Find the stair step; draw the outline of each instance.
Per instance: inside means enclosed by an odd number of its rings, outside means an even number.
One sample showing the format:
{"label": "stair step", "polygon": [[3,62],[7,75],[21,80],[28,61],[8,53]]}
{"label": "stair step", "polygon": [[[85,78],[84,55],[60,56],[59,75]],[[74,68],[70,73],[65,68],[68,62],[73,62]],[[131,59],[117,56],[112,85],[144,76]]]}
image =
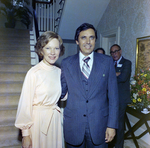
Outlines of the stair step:
{"label": "stair step", "polygon": [[1,72],[0,75],[0,81],[3,82],[18,82],[19,80],[19,82],[23,80],[24,80],[26,73],[11,73]]}
{"label": "stair step", "polygon": [[23,64],[25,65],[19,64],[21,65],[17,64],[0,64],[0,72],[26,72],[30,69],[31,65],[29,64],[25,64],[27,65]]}
{"label": "stair step", "polygon": [[13,125],[14,127],[15,120],[16,118],[17,108],[8,108],[4,110],[5,109],[1,108],[0,113],[0,118],[1,116],[0,121],[0,127],[3,126],[12,126]]}
{"label": "stair step", "polygon": [[8,92],[11,93],[20,93],[22,88],[23,82],[18,82],[6,83],[2,83],[1,81],[0,86],[0,94],[3,93],[9,94],[8,93]]}
{"label": "stair step", "polygon": [[11,63],[16,64],[25,64],[26,63],[27,64],[31,62],[31,57],[6,57],[2,56],[4,57],[0,56],[0,64],[3,63],[8,63],[13,64]]}
{"label": "stair step", "polygon": [[14,93],[10,94],[12,93],[8,94],[0,94],[0,108],[3,108],[5,110],[8,108],[17,108],[20,96],[20,93],[16,93],[16,94]]}
{"label": "stair step", "polygon": [[29,42],[30,37],[29,34],[26,36],[25,37],[21,35],[14,35],[13,37],[8,35],[2,36],[0,33],[0,42],[3,43],[3,41],[9,41],[7,42],[11,41],[10,42],[20,41],[18,40],[22,41]]}
{"label": "stair step", "polygon": [[[11,39],[8,40],[4,40],[4,39],[0,41],[0,46],[6,46],[7,48],[7,44],[11,49],[11,45],[12,46],[16,45],[14,46],[19,45],[23,45],[21,46],[26,45],[30,43],[29,37],[28,39],[24,39],[20,38],[21,39],[16,40],[18,39],[15,39],[11,41]],[[8,45],[8,43],[9,43],[9,44]]]}
{"label": "stair step", "polygon": [[8,146],[4,146],[1,148],[23,148],[21,147],[21,143],[21,142],[17,144],[19,145]]}
{"label": "stair step", "polygon": [[17,138],[19,131],[20,130],[13,125],[9,126],[0,126],[0,137],[2,137],[4,135],[9,133],[11,135],[16,135]]}
{"label": "stair step", "polygon": [[0,44],[0,49],[13,49],[11,50],[18,49],[30,49],[30,45],[28,44],[23,44],[9,43],[8,45],[8,43],[5,45]]}
{"label": "stair step", "polygon": [[1,138],[0,143],[0,147],[3,148],[21,148],[21,141],[20,141],[15,137],[12,135],[8,135],[6,136]]}
{"label": "stair step", "polygon": [[[16,129],[15,133],[13,129],[13,134],[9,134],[12,133],[11,131],[3,134],[4,135],[0,135],[0,147],[5,148],[10,148],[8,147],[13,148],[17,148],[19,146],[20,146],[20,148],[21,148],[21,140],[20,142],[19,135],[19,129]],[[16,147],[14,146],[18,146]]]}
{"label": "stair step", "polygon": [[30,44],[30,34],[29,30],[17,29],[10,29],[0,28],[0,147],[7,148],[21,148],[21,139],[20,130],[18,129],[14,126],[16,118],[17,109],[18,105],[24,78],[27,72],[31,67],[31,63]]}
{"label": "stair step", "polygon": [[4,38],[8,36],[13,38],[20,37],[29,37],[29,33],[30,35],[29,30],[20,29],[16,29],[6,28],[8,29],[4,28],[0,28],[0,33],[1,31],[0,35],[0,39]]}
{"label": "stair step", "polygon": [[9,49],[4,48],[6,49],[0,49],[0,55],[3,56],[10,56],[8,57],[13,56],[30,56],[30,50],[29,49],[25,49],[25,48],[21,50],[22,49],[13,49],[7,48]]}
{"label": "stair step", "polygon": [[[6,121],[10,123],[9,124],[8,126],[5,120],[5,124],[4,125],[0,125],[0,147],[11,147],[16,145],[17,146],[21,146],[21,136],[19,132],[20,132],[19,129],[14,126],[14,120],[13,122],[9,121]],[[7,116],[7,118],[11,118],[9,117]],[[11,122],[11,126],[10,124]]]}
{"label": "stair step", "polygon": [[7,43],[7,46],[6,44],[4,49],[4,47],[4,46],[1,45],[0,46],[0,50],[3,50],[1,49],[8,50],[29,50],[30,48],[30,46],[28,45],[18,45],[16,44],[12,46],[9,46]]}
{"label": "stair step", "polygon": [[16,42],[20,41],[21,42],[25,42],[29,43],[30,39],[29,33],[28,36],[24,37],[23,35],[22,37],[20,36],[13,37],[15,36],[11,37],[13,36],[5,36],[5,37],[1,35],[0,36],[0,43],[4,44],[2,43],[7,41],[7,43],[10,42]]}

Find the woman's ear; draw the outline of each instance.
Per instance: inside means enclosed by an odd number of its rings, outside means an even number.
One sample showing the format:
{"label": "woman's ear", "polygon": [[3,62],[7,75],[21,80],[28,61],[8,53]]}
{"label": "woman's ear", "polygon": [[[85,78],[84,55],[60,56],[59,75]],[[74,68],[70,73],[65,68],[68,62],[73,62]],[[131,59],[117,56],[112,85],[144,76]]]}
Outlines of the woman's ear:
{"label": "woman's ear", "polygon": [[39,55],[41,56],[39,57],[43,57],[43,52],[41,51]]}

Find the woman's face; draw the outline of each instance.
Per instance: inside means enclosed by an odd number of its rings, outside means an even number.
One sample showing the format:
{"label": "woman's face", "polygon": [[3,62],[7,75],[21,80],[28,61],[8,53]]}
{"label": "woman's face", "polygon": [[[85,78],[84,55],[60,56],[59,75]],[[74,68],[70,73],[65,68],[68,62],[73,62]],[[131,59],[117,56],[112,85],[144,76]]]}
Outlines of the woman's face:
{"label": "woman's face", "polygon": [[43,59],[44,63],[46,63],[48,65],[52,65],[56,62],[59,57],[60,51],[60,45],[58,39],[55,38],[53,39],[52,40],[47,43],[49,44],[46,44],[43,48],[41,53],[43,54]]}

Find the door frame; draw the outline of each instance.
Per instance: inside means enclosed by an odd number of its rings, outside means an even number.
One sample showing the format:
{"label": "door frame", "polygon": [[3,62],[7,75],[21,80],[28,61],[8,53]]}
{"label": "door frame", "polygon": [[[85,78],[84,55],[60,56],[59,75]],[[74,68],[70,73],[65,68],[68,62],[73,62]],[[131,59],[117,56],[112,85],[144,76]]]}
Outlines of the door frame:
{"label": "door frame", "polygon": [[109,47],[110,49],[109,45],[110,47],[109,43],[109,39],[113,37],[114,38],[115,36],[116,40],[115,43],[119,45],[120,45],[120,26],[117,27],[119,28],[112,29],[101,33],[100,36],[100,47],[104,48],[105,51],[107,55],[110,55],[110,52],[109,49],[110,51]]}

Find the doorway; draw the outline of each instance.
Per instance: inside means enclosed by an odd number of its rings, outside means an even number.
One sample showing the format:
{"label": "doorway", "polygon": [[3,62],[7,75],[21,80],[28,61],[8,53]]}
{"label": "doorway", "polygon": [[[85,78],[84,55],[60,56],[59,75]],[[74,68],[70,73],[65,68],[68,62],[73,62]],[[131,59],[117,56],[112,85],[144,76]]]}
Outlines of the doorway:
{"label": "doorway", "polygon": [[120,42],[120,27],[118,27],[118,28],[107,31],[100,34],[100,47],[104,48],[105,51],[107,55],[110,55],[110,47],[114,44],[118,44],[119,46]]}

